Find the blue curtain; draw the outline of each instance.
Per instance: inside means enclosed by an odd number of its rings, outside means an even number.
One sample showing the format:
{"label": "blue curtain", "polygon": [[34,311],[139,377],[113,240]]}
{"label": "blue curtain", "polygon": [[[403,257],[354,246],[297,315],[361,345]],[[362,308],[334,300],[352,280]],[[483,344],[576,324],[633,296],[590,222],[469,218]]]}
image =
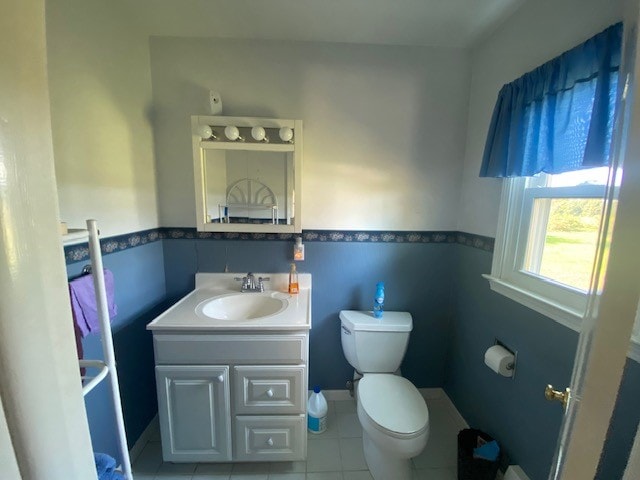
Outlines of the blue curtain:
{"label": "blue curtain", "polygon": [[622,34],[622,23],[617,23],[583,43],[506,85],[500,90],[487,137],[480,174],[481,177],[511,177],[530,176],[541,172],[556,173],[608,165],[612,135],[621,52]]}

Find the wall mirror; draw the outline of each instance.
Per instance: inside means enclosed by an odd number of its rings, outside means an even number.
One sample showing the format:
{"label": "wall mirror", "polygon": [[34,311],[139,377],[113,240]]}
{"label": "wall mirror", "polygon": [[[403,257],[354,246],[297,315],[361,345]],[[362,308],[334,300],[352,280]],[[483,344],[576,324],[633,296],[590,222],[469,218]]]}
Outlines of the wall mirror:
{"label": "wall mirror", "polygon": [[192,116],[192,134],[198,231],[222,232],[300,233],[301,227],[302,121],[248,117],[204,116]]}

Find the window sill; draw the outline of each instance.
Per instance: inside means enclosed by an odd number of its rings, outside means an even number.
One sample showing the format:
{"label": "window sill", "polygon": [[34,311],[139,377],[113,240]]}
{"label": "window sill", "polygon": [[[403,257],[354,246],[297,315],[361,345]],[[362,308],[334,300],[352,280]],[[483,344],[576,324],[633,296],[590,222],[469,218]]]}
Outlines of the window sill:
{"label": "window sill", "polygon": [[[564,326],[579,333],[583,316],[581,313],[558,304],[544,297],[535,294],[496,277],[486,274],[481,275],[489,281],[492,290],[509,298],[550,318]],[[627,356],[636,362],[640,362],[640,345],[636,338],[631,343]]]}

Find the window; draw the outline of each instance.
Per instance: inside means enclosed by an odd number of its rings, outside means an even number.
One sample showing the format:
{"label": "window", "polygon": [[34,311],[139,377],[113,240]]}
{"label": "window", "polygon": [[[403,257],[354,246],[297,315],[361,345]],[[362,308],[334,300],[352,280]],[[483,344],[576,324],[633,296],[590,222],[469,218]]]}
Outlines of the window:
{"label": "window", "polygon": [[[608,183],[611,148],[617,103],[627,86],[618,92],[622,28],[620,23],[611,26],[583,43],[503,86],[499,93],[491,120],[479,176],[505,178],[491,275],[486,275],[493,289],[575,330],[579,331],[587,306],[589,289],[596,259],[606,196],[616,199],[618,185]],[[634,331],[630,357],[640,362],[640,307]],[[615,216],[617,202],[606,205],[607,215]],[[605,262],[608,256],[605,251],[597,260]],[[612,178],[621,179],[617,173]]]}
{"label": "window", "polygon": [[598,236],[609,170],[602,167],[557,174],[541,174],[531,177],[510,178],[505,181],[500,216],[500,223],[491,275],[487,276],[493,289],[550,317],[571,328],[578,330],[585,310],[598,241]]}

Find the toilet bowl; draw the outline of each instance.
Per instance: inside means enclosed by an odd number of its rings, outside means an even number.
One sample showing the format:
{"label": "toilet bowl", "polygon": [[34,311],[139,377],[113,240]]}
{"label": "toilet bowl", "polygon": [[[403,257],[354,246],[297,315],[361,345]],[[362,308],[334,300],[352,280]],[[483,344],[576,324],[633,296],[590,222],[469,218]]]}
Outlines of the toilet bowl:
{"label": "toilet bowl", "polygon": [[411,458],[420,454],[426,445],[429,435],[429,412],[423,397],[409,380],[393,374],[399,367],[405,352],[412,325],[411,315],[406,312],[385,312],[383,319],[375,319],[371,312],[340,311],[343,350],[348,361],[362,377],[357,383],[357,414],[363,430],[363,448],[366,462],[374,480],[411,480]]}
{"label": "toilet bowl", "polygon": [[411,458],[420,454],[426,445],[429,435],[429,414],[425,401],[413,384],[406,379],[392,374],[365,374],[358,384],[357,412],[363,431],[363,447],[366,461],[374,480],[407,480],[411,478]]}

